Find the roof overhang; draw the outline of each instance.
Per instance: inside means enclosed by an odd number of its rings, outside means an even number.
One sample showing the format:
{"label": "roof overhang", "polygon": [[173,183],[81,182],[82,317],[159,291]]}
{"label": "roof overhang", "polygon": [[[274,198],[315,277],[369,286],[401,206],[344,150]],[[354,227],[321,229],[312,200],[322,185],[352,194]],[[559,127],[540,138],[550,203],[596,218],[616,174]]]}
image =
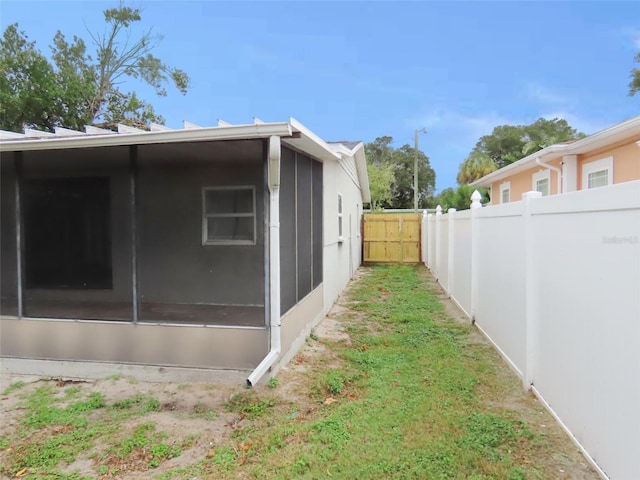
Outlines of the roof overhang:
{"label": "roof overhang", "polygon": [[369,184],[367,166],[366,161],[364,144],[361,142],[352,150],[354,153],[354,157],[358,174],[360,181],[360,185],[362,193],[363,202],[367,203],[371,202],[370,188]]}
{"label": "roof overhang", "polygon": [[565,155],[573,155],[590,153],[640,135],[640,115],[579,140],[569,144],[560,144],[552,145],[532,154],[475,181],[469,185],[479,187],[489,187],[493,183],[515,174],[528,170],[535,167],[537,158],[544,163]]}
{"label": "roof overhang", "polygon": [[117,133],[109,131],[102,133],[90,133],[84,134],[80,132],[73,135],[49,135],[38,138],[29,137],[22,135],[0,141],[0,152],[69,149],[137,145],[213,141],[268,138],[272,136],[289,137],[294,133],[291,125],[287,122],[210,127],[188,128],[180,130],[169,130],[147,131],[133,129]]}
{"label": "roof overhang", "polygon": [[263,139],[276,136],[281,138],[282,143],[306,154],[322,162],[332,161],[339,162],[344,155],[351,156],[355,161],[360,188],[362,192],[363,202],[370,202],[369,185],[364,150],[364,146],[361,142],[351,149],[341,144],[329,144],[292,117],[288,122],[265,122],[255,117],[253,124],[234,125],[219,119],[216,127],[203,127],[184,120],[184,128],[179,130],[151,123],[150,132],[125,125],[118,125],[118,132],[90,126],[85,126],[85,132],[76,131],[57,127],[53,133],[26,129],[24,134],[0,131],[0,152],[16,152],[54,150],[176,143],[205,142],[235,140]]}

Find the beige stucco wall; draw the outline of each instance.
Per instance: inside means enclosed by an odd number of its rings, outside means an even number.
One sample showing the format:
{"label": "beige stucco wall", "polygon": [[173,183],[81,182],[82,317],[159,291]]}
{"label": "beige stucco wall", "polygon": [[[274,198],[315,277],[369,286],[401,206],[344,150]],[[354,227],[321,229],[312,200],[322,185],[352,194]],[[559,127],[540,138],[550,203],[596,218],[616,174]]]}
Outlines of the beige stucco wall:
{"label": "beige stucco wall", "polygon": [[[578,155],[577,190],[582,189],[582,173],[584,165],[613,156],[613,183],[616,184],[640,179],[640,148],[636,143],[640,137],[634,137],[622,143],[591,153]],[[540,171],[544,168],[537,165],[525,171],[513,175],[507,178],[491,183],[491,200],[493,205],[501,203],[500,185],[506,182],[510,182],[511,195],[510,202],[521,200],[524,193],[533,189],[533,182],[532,178],[535,173]],[[550,184],[550,194],[558,194],[557,174],[555,171],[551,171]],[[545,163],[560,168],[562,163],[562,156]]]}
{"label": "beige stucco wall", "polygon": [[636,180],[640,179],[640,149],[635,142],[640,139],[636,138],[630,141],[615,147],[584,155],[578,157],[579,168],[578,177],[578,188],[582,190],[582,169],[586,164],[606,158],[613,157],[613,184]]}
{"label": "beige stucco wall", "polygon": [[[527,192],[533,190],[533,175],[538,172],[546,170],[545,168],[535,164],[535,167],[502,180],[492,183],[491,192],[491,200],[494,205],[501,203],[500,186],[506,182],[510,182],[510,202],[522,200],[522,195]],[[551,170],[550,175],[550,194],[557,194],[558,190],[558,175],[556,171]],[[560,168],[561,157],[546,163],[552,166]]]}

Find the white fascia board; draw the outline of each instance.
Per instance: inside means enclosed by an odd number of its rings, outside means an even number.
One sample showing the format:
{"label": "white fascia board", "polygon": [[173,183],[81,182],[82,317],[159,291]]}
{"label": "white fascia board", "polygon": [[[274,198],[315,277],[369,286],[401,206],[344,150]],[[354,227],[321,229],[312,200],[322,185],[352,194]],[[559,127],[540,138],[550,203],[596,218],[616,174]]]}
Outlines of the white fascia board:
{"label": "white fascia board", "polygon": [[198,128],[179,130],[134,133],[125,135],[119,134],[93,136],[49,138],[36,140],[11,140],[0,142],[0,152],[84,148],[171,143],[231,140],[266,138],[273,136],[288,137],[292,136],[292,129],[290,124],[286,122],[276,122],[259,125],[241,125],[226,127],[218,127]]}
{"label": "white fascia board", "polygon": [[571,154],[583,154],[598,149],[603,148],[636,135],[640,135],[640,115],[608,128],[570,144],[572,148]]}
{"label": "white fascia board", "polygon": [[371,202],[371,198],[365,153],[364,145],[361,141],[352,151],[355,162],[361,189],[363,202],[367,203]]}
{"label": "white fascia board", "polygon": [[536,166],[536,159],[539,159],[543,162],[559,156],[570,154],[569,149],[574,144],[557,144],[545,148],[519,160],[507,166],[493,172],[469,184],[471,187],[488,187],[493,183],[511,175],[525,171]]}
{"label": "white fascia board", "polygon": [[293,129],[301,134],[301,139],[307,139],[316,144],[318,148],[312,148],[317,151],[319,149],[327,153],[324,155],[316,155],[323,160],[328,155],[331,159],[340,160],[341,156],[327,143],[310,130],[292,117],[289,118],[289,123]]}

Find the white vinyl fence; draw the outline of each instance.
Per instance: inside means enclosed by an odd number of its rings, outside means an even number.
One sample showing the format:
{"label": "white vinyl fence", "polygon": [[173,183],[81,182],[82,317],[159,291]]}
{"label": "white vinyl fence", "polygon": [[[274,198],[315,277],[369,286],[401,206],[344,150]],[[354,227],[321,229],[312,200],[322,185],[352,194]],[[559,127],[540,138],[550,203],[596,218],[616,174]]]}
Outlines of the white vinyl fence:
{"label": "white vinyl fence", "polygon": [[521,377],[525,388],[531,388],[579,446],[603,476],[615,480],[640,480],[640,180],[590,190],[543,197],[537,192],[526,193],[522,201],[482,208],[475,193],[471,210],[442,214],[441,210],[423,217],[423,255],[430,270],[451,297],[490,340]]}

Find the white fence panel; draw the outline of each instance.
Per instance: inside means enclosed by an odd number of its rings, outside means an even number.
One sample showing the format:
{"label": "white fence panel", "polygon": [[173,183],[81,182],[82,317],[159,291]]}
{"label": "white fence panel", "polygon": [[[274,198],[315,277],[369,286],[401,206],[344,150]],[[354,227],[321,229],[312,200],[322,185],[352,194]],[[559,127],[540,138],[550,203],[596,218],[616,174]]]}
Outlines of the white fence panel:
{"label": "white fence panel", "polygon": [[439,248],[439,252],[437,255],[437,266],[436,270],[437,272],[436,277],[445,290],[448,290],[448,253],[449,249],[448,238],[449,238],[448,231],[448,214],[444,214],[439,216],[436,221],[439,223],[437,243],[437,248]]}
{"label": "white fence panel", "polygon": [[540,198],[538,193],[527,193],[522,201],[464,212],[451,212],[453,223],[449,225],[448,216],[438,215],[428,218],[428,264],[442,285],[463,308],[520,374],[526,387],[532,387],[601,472],[613,480],[640,479],[640,271],[640,180],[596,189]]}
{"label": "white fence panel", "polygon": [[433,271],[435,268],[435,252],[436,244],[435,231],[436,219],[435,215],[431,214],[432,215],[428,215],[427,222],[428,220],[428,236],[427,240],[428,244],[427,248],[428,252],[428,267]]}
{"label": "white fence panel", "polygon": [[460,211],[455,213],[455,234],[452,240],[454,253],[453,258],[453,287],[451,293],[452,297],[465,312],[469,316],[471,309],[471,244],[471,210]]}
{"label": "white fence panel", "polygon": [[640,185],[618,184],[599,191],[583,191],[536,200],[532,205],[533,237],[535,253],[537,305],[533,382],[535,388],[609,477],[613,479],[640,479],[640,443],[638,439],[640,418]]}
{"label": "white fence panel", "polygon": [[525,241],[523,216],[523,202],[512,203],[479,210],[479,234],[476,239],[479,243],[477,309],[475,322],[508,358],[518,371],[523,374],[525,369],[526,349],[525,258],[524,251]]}

